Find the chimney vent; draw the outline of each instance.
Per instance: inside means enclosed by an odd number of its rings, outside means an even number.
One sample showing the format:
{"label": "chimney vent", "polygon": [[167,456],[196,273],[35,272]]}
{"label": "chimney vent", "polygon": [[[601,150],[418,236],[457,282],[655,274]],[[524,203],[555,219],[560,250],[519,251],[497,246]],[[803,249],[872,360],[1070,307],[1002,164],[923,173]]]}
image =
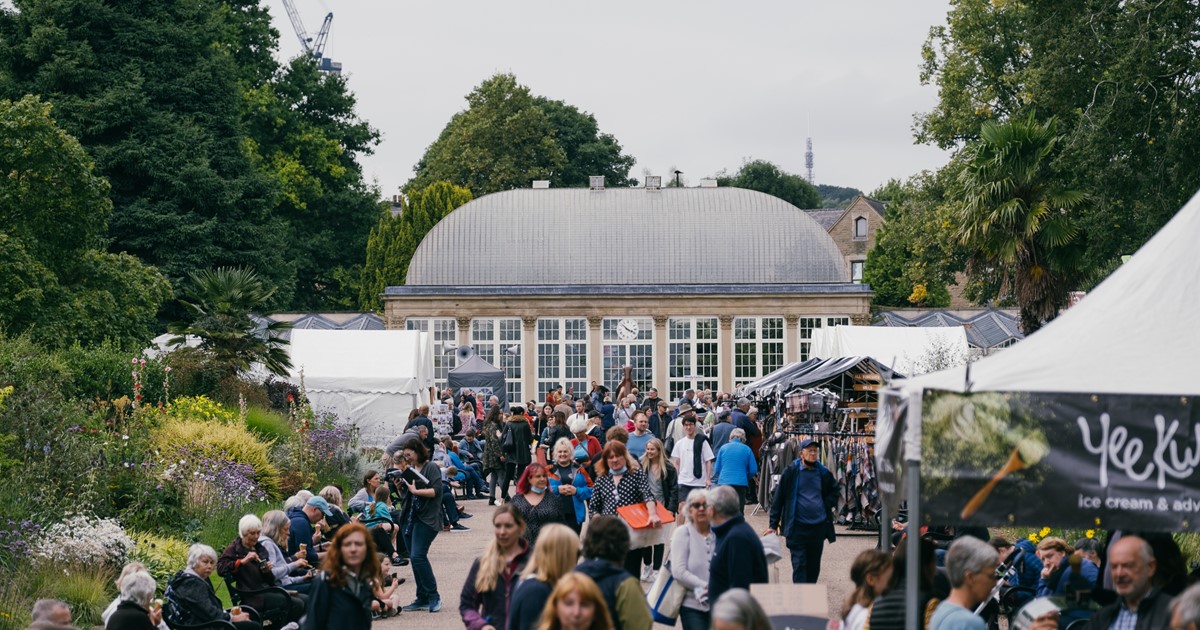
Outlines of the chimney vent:
{"label": "chimney vent", "polygon": [[605,186],[605,177],[601,175],[602,176],[589,176],[589,185],[591,190],[596,191],[604,190]]}
{"label": "chimney vent", "polygon": [[550,188],[550,180],[532,180],[532,189],[546,189]]}
{"label": "chimney vent", "polygon": [[661,176],[646,175],[645,189],[649,190],[657,190],[661,188]]}

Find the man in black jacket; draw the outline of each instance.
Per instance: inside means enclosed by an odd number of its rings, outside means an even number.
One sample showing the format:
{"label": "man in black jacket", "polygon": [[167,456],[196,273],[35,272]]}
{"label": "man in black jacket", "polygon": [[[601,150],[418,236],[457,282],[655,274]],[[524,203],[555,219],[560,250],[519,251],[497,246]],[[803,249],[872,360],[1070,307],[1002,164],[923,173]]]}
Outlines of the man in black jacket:
{"label": "man in black jacket", "polygon": [[801,443],[801,456],[783,471],[770,511],[768,532],[774,531],[785,537],[791,555],[793,583],[816,583],[820,572],[820,562],[825,541],[834,542],[833,511],[837,504],[838,485],[831,472],[818,461],[819,445],[816,440],[808,439]]}
{"label": "man in black jacket", "polygon": [[1120,597],[1117,601],[1099,610],[1090,620],[1085,630],[1107,630],[1111,628],[1149,630],[1171,627],[1170,596],[1153,587],[1152,583],[1156,568],[1156,563],[1151,546],[1142,538],[1130,535],[1122,537],[1110,547],[1108,554],[1108,566],[1111,572],[1114,589]]}
{"label": "man in black jacket", "polygon": [[405,427],[405,432],[420,426],[424,426],[427,430],[422,441],[430,453],[433,451],[435,439],[435,433],[433,425],[428,416],[430,409],[428,405],[421,405],[418,410],[418,415],[408,422]]}
{"label": "man in black jacket", "polygon": [[736,492],[730,486],[717,486],[707,491],[708,508],[712,529],[716,536],[716,548],[710,564],[710,573],[707,597],[709,602],[715,602],[725,591],[735,588],[749,589],[752,583],[768,583],[767,563],[761,539],[743,517]]}

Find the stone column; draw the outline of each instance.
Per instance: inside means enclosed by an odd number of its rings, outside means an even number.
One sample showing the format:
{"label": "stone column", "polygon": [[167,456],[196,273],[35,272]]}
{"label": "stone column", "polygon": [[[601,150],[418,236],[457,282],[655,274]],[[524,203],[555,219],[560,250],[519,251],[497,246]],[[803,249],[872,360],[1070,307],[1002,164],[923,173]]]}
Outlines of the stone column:
{"label": "stone column", "polygon": [[730,315],[719,315],[719,373],[718,386],[720,390],[728,392],[732,390],[734,379],[733,345],[732,324],[734,316]]}
{"label": "stone column", "polygon": [[657,387],[659,391],[659,396],[665,400],[669,399],[668,372],[669,361],[668,350],[668,332],[667,327],[668,317],[664,315],[653,315],[654,327],[654,340],[652,372],[652,387]]}
{"label": "stone column", "polygon": [[784,315],[785,324],[784,335],[784,365],[799,361],[799,332],[798,328],[799,316],[794,314]]}
{"label": "stone column", "polygon": [[522,385],[525,400],[520,402],[524,403],[531,399],[541,401],[538,395],[537,386],[537,334],[536,330],[537,316],[522,316],[523,329],[521,349]]}
{"label": "stone column", "polygon": [[456,318],[458,333],[458,346],[470,345],[470,331],[471,317],[460,316]]}
{"label": "stone column", "polygon": [[585,395],[589,393],[588,385],[592,380],[603,383],[602,340],[601,324],[603,317],[592,315],[587,317],[588,326],[587,341],[588,353],[587,364],[588,384],[585,384],[582,392],[577,391],[576,395]]}

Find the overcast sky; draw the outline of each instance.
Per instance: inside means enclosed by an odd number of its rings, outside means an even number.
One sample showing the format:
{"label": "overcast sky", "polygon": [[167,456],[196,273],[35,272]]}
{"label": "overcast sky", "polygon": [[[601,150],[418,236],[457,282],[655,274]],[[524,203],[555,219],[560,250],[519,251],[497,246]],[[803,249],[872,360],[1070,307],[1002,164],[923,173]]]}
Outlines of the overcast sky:
{"label": "overcast sky", "polygon": [[[666,179],[673,166],[692,184],[723,169],[734,170],[747,158],[771,160],[789,172],[805,174],[805,137],[813,137],[815,183],[855,187],[868,192],[886,181],[944,165],[949,155],[935,148],[913,144],[912,114],[932,108],[937,88],[919,85],[920,48],[931,26],[945,23],[948,0],[845,0],[607,1],[586,3],[570,0],[465,0],[414,2],[406,0],[294,0],[308,31],[314,35],[327,11],[335,13],[326,55],[343,64],[361,116],[383,133],[375,154],[363,158],[366,174],[389,196],[412,175],[412,167],[455,112],[466,108],[465,94],[496,72],[511,72],[535,94],[561,100],[595,115],[601,130],[614,135],[637,162],[631,174],[640,179],[645,169]],[[281,56],[291,57],[301,49],[280,0],[267,0],[281,35]]]}

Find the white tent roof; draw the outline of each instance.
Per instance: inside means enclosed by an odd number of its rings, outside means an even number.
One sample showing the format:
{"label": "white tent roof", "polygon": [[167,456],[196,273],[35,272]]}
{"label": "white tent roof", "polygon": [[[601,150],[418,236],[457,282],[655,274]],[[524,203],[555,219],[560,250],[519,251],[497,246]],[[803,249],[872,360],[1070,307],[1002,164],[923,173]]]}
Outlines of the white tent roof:
{"label": "white tent roof", "polygon": [[[1195,250],[1200,238],[1200,195],[1194,196],[1168,223],[1130,259],[1085,298],[1027,339],[970,366],[971,391],[1024,391],[1192,395],[1200,393],[1200,332],[1195,325],[1200,317],[1200,255]],[[955,368],[911,379],[901,384],[907,390],[927,388],[965,391],[965,368]]]}
{"label": "white tent roof", "polygon": [[919,366],[926,358],[928,352],[935,348],[959,355],[965,361],[969,351],[965,329],[961,327],[891,327],[869,326],[837,326],[814,330],[810,356],[829,359],[845,357],[871,357],[881,364],[902,374],[911,374],[922,371]]}
{"label": "white tent roof", "polygon": [[303,369],[306,389],[310,391],[338,391],[417,394],[432,384],[432,349],[429,334],[418,331],[386,330],[340,330],[296,329],[292,333],[289,351],[293,367],[292,380],[298,382],[300,369]]}

